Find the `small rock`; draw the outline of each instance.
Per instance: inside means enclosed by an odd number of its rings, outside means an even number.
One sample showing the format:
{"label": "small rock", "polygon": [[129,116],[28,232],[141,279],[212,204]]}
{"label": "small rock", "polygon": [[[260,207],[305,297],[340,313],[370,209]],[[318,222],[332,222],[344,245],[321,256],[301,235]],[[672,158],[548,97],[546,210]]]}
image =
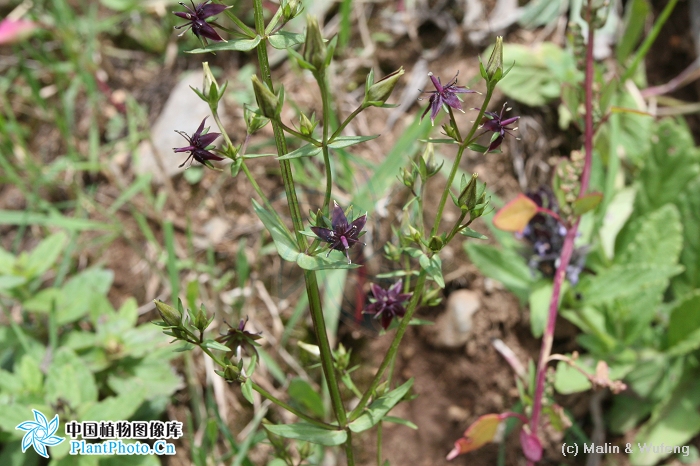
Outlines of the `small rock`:
{"label": "small rock", "polygon": [[463,346],[469,339],[472,327],[472,316],[479,309],[481,305],[479,294],[470,290],[461,289],[451,293],[447,301],[446,310],[443,314],[439,316],[433,329],[431,343],[438,347],[455,348]]}
{"label": "small rock", "polygon": [[459,406],[455,405],[448,406],[447,416],[450,421],[457,422],[461,423],[465,421],[470,415],[469,411]]}

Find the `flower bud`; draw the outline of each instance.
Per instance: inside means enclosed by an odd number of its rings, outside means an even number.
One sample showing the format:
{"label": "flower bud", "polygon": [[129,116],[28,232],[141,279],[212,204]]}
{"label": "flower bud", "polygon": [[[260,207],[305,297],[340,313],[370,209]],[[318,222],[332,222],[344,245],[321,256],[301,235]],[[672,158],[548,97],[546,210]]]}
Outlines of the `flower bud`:
{"label": "flower bud", "polygon": [[182,323],[181,321],[182,315],[173,307],[168,305],[163,302],[158,300],[154,300],[155,305],[164,322],[169,326],[174,327],[180,327]]}
{"label": "flower bud", "polygon": [[279,99],[265,84],[260,81],[256,75],[252,75],[253,88],[257,103],[260,110],[263,115],[264,116],[271,119],[276,118],[279,104]]}
{"label": "flower bud", "polygon": [[305,60],[313,66],[319,74],[324,72],[326,66],[327,49],[323,39],[321,31],[316,17],[309,15],[307,17],[307,29],[303,56]]}
{"label": "flower bud", "polygon": [[265,126],[269,121],[269,119],[260,114],[246,105],[244,107],[244,119],[246,123],[247,133],[251,135],[253,134]]}
{"label": "flower bud", "polygon": [[300,0],[287,0],[282,2],[282,15],[285,24],[299,15],[300,15],[304,8]]}
{"label": "flower bud", "polygon": [[415,181],[415,177],[412,172],[412,171],[404,167],[402,170],[402,183],[410,189],[413,188],[414,183]]}
{"label": "flower bud", "polygon": [[314,453],[314,450],[310,442],[303,442],[298,448],[297,450],[299,454],[301,460],[304,460],[309,457]]}
{"label": "flower bud", "polygon": [[373,70],[368,75],[365,90],[365,96],[363,102],[363,107],[374,106],[382,106],[391,95],[398,81],[405,72],[402,66],[399,69],[391,73],[376,83],[373,83]]}
{"label": "flower bud", "polygon": [[467,210],[472,210],[477,203],[477,195],[476,193],[477,185],[476,181],[478,177],[478,174],[474,173],[471,178],[467,184],[462,190],[458,199],[460,207],[466,207]]}
{"label": "flower bud", "polygon": [[229,382],[233,382],[240,381],[240,370],[237,366],[231,365],[227,365],[223,372],[223,376],[225,380]]}
{"label": "flower bud", "polygon": [[302,113],[300,116],[300,132],[306,136],[310,136],[313,135],[313,132],[318,123],[318,122],[315,118],[315,113],[310,119]]}
{"label": "flower bud", "polygon": [[432,236],[429,243],[429,249],[434,252],[438,252],[443,248],[444,244],[444,239],[439,236]]}
{"label": "flower bud", "polygon": [[203,62],[202,64],[204,73],[203,94],[208,97],[208,101],[211,105],[215,105],[220,99],[220,89],[218,84],[209,66],[208,62]]}
{"label": "flower bud", "polygon": [[498,36],[494,47],[486,67],[485,72],[486,76],[483,76],[491,83],[497,83],[503,76],[503,37]]}
{"label": "flower bud", "polygon": [[207,316],[206,311],[203,303],[200,308],[197,312],[193,320],[195,329],[196,327],[200,332],[204,332],[209,325],[213,319],[213,317],[211,321]]}

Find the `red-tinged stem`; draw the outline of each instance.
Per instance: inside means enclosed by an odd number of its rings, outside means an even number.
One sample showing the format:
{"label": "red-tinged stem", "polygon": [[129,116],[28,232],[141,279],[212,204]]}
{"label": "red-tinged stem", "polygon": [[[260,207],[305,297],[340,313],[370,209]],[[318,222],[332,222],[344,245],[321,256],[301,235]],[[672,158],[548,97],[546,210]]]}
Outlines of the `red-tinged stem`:
{"label": "red-tinged stem", "polygon": [[539,207],[537,209],[538,213],[544,213],[550,216],[556,220],[563,225],[567,225],[566,224],[557,213],[549,209],[542,207],[537,206]]}
{"label": "red-tinged stem", "polygon": [[[530,420],[530,429],[533,435],[537,434],[543,399],[547,365],[550,358],[561,290],[566,275],[566,271],[572,256],[580,219],[577,219],[567,232],[565,237],[561,255],[554,279],[552,297],[550,303],[547,325],[543,337],[539,361],[537,367],[536,384],[533,408]],[[579,196],[584,195],[588,188],[591,170],[593,147],[593,137],[592,94],[594,66],[593,52],[594,30],[590,20],[590,2],[589,4],[588,17],[589,22],[584,88],[585,92],[585,120],[584,139],[585,161],[581,179],[581,187]]]}

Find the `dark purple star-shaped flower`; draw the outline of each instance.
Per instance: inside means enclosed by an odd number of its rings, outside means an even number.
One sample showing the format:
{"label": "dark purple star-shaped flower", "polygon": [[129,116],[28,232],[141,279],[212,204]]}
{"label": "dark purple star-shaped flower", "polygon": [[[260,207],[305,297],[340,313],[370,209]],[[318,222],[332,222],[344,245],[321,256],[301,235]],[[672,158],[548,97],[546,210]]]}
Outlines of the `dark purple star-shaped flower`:
{"label": "dark purple star-shaped flower", "polygon": [[191,0],[192,8],[179,1],[179,4],[187,9],[187,12],[172,12],[177,16],[190,22],[183,25],[174,27],[178,29],[189,27],[195,35],[199,38],[203,37],[215,41],[224,41],[221,37],[211,25],[204,20],[210,17],[216,15],[228,8],[227,6],[218,4],[208,4],[210,0],[207,0],[195,6],[192,0]]}
{"label": "dark purple star-shaped flower", "polygon": [[429,99],[429,104],[421,116],[421,120],[430,110],[431,123],[434,124],[434,121],[440,109],[445,104],[455,109],[463,112],[460,100],[457,95],[463,93],[476,93],[476,91],[470,90],[463,86],[456,86],[458,73],[450,83],[444,86],[441,83],[440,78],[436,78],[431,72],[428,75],[437,91],[429,91],[423,92],[432,94]]}
{"label": "dark purple star-shaped flower", "polygon": [[173,148],[174,152],[189,152],[189,156],[187,158],[179,167],[180,168],[186,164],[191,158],[207,166],[207,161],[212,160],[218,161],[223,160],[223,158],[215,155],[207,149],[221,133],[210,133],[202,134],[207,116],[205,117],[199,127],[191,137],[182,131],[174,130],[179,134],[185,138],[189,143],[189,145],[181,148]]}
{"label": "dark purple star-shaped flower", "polygon": [[351,263],[348,251],[350,247],[359,242],[359,236],[366,222],[367,218],[366,214],[361,216],[349,223],[343,209],[334,201],[331,224],[332,229],[320,227],[311,227],[311,230],[321,239],[330,244],[331,250],[335,250],[344,251],[349,263]]}
{"label": "dark purple star-shaped flower", "polygon": [[394,317],[403,317],[406,311],[404,305],[411,297],[413,293],[401,293],[403,283],[399,280],[386,290],[375,284],[371,284],[371,290],[374,297],[370,299],[372,301],[363,312],[365,314],[370,314],[377,318],[381,318],[381,325],[386,330]]}
{"label": "dark purple star-shaped flower", "polygon": [[504,120],[503,115],[505,111],[510,110],[510,108],[506,108],[506,104],[505,102],[499,115],[493,112],[484,112],[484,116],[482,120],[482,126],[486,131],[495,133],[488,148],[488,152],[494,150],[500,146],[506,134],[508,134],[519,139],[510,132],[518,129],[516,128],[518,127],[512,128],[507,127],[519,120],[520,116],[512,117]]}

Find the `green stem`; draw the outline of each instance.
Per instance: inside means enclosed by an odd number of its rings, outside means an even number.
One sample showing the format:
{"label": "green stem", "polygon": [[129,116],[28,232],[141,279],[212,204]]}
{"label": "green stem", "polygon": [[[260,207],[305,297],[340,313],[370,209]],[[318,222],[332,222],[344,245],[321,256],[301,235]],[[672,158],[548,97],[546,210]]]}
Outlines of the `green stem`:
{"label": "green stem", "polygon": [[280,400],[260,386],[254,382],[252,382],[252,388],[273,403],[290,412],[300,418],[310,423],[327,430],[337,430],[338,427],[315,419],[305,414],[291,406]]}
{"label": "green stem", "polygon": [[[482,105],[479,113],[467,137],[462,141],[446,183],[438,208],[433,227],[431,231],[431,237],[436,235],[438,230],[445,206],[448,197],[462,157],[465,149],[471,142],[492,96],[495,86],[489,85]],[[456,127],[455,121],[452,113],[450,110],[450,116],[452,120],[452,124]]]}
{"label": "green stem", "polygon": [[310,136],[305,135],[298,131],[290,127],[279,121],[278,123],[282,128],[283,130],[292,135],[309,143],[318,147],[322,147],[322,143]]}
{"label": "green stem", "polygon": [[[333,360],[322,310],[317,278],[313,271],[304,270],[304,275],[310,310],[321,358],[322,366],[329,390],[335,416],[340,426],[344,428],[347,423],[346,413],[341,399],[339,387],[333,364]],[[286,160],[280,160],[280,167],[297,243],[301,251],[306,250],[307,244],[306,237],[301,233],[304,228],[298,200],[296,194],[290,161]],[[267,41],[263,40],[257,47],[257,52],[262,79],[274,93],[267,50]],[[286,142],[282,128],[276,121],[271,120],[278,154],[283,155],[288,153]],[[263,38],[265,27],[262,0],[253,0],[256,29]],[[348,456],[348,466],[354,466],[351,450]],[[346,450],[352,448],[349,436]]]}
{"label": "green stem", "polygon": [[341,124],[334,132],[329,139],[329,143],[332,143],[340,134],[345,127],[360,113],[366,108],[362,105],[361,105],[351,113]]}
{"label": "green stem", "polygon": [[332,191],[332,173],[330,161],[329,146],[329,136],[328,138],[331,112],[330,97],[330,93],[327,84],[325,71],[315,77],[322,95],[323,119],[322,151],[324,160],[326,176],[326,188],[324,197],[323,212],[327,214],[330,210],[330,202]]}
{"label": "green stem", "polygon": [[382,452],[383,422],[380,420],[377,425],[377,466],[382,466]]}
{"label": "green stem", "polygon": [[[243,23],[234,13],[227,9],[225,12],[227,16],[235,25],[239,27],[243,34],[252,39],[256,37],[256,32]],[[216,3],[221,3],[220,1]]]}
{"label": "green stem", "polygon": [[425,270],[421,270],[411,299],[407,307],[406,312],[400,323],[390,347],[369,387],[354,410],[350,413],[349,418],[351,422],[361,415],[370,398],[375,391],[381,380],[384,373],[396,354],[400,343],[412,317],[420,302],[421,296],[427,277]]}

